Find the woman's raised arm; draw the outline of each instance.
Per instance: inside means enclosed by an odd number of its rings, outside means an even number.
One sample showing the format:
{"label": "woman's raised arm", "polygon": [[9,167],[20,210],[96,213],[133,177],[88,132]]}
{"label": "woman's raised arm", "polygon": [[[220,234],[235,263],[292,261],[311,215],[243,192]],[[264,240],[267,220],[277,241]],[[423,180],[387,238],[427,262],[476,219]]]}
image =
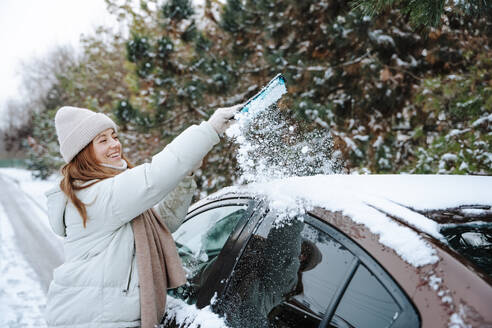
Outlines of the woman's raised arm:
{"label": "woman's raised arm", "polygon": [[160,152],[152,157],[152,161],[128,170],[112,178],[110,205],[116,217],[123,223],[130,221],[144,211],[154,206],[176,187],[181,180],[194,168],[219,140],[216,130],[207,122],[203,122],[198,126],[191,126],[178,136]]}

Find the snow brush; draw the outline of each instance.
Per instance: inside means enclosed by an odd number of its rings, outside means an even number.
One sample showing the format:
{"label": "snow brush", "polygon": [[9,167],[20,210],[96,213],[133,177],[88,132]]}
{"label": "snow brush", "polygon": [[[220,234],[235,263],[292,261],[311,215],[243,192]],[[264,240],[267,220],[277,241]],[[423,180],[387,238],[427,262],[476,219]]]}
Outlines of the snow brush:
{"label": "snow brush", "polygon": [[278,101],[287,91],[286,86],[286,81],[282,74],[277,74],[272,80],[255,95],[248,100],[242,108],[240,112],[242,113],[262,111]]}

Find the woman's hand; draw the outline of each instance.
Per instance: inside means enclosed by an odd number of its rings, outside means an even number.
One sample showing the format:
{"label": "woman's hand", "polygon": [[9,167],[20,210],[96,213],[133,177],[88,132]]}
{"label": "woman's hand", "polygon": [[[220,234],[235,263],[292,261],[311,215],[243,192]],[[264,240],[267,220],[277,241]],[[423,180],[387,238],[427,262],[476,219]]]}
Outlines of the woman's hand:
{"label": "woman's hand", "polygon": [[229,107],[223,108],[218,108],[211,116],[208,121],[216,131],[218,135],[222,135],[232,123],[235,115],[243,106],[243,103]]}

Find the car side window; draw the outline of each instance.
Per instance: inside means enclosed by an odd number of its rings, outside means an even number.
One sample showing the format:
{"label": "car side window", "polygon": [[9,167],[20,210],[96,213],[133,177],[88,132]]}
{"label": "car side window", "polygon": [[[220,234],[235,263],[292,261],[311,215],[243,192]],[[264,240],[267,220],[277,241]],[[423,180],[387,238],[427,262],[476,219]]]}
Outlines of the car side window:
{"label": "car side window", "polygon": [[[363,263],[368,255],[346,237],[340,242],[340,232],[336,232],[336,236],[326,229],[327,224],[313,218],[302,220],[293,220],[287,224],[275,226],[276,216],[270,213],[265,218],[256,231],[252,234],[243,254],[239,260],[222,299],[217,306],[219,313],[224,314],[230,326],[234,328],[245,327],[257,328],[270,327],[363,327],[389,327],[401,316],[402,308],[385,287],[371,272]],[[418,327],[418,319],[407,322],[409,327]],[[395,293],[398,288],[394,283],[390,288]]]}
{"label": "car side window", "polygon": [[393,298],[377,279],[371,273],[364,265],[359,265],[344,294],[337,308],[331,324],[335,327],[390,327],[395,319],[397,319],[401,309]]}
{"label": "car side window", "polygon": [[173,234],[177,249],[187,276],[187,284],[169,292],[170,295],[181,298],[191,304],[195,304],[200,288],[206,279],[208,270],[213,264],[216,258],[222,249],[229,236],[245,213],[248,205],[233,205],[214,208],[200,213],[194,216],[181,225]]}
{"label": "car side window", "polygon": [[298,275],[299,280],[296,288],[296,292],[290,298],[292,304],[304,309],[321,319],[326,311],[327,305],[335,293],[339,285],[344,281],[354,257],[349,250],[326,234],[320,231],[308,224],[304,224],[303,230],[301,232],[302,243],[300,259],[301,265]]}

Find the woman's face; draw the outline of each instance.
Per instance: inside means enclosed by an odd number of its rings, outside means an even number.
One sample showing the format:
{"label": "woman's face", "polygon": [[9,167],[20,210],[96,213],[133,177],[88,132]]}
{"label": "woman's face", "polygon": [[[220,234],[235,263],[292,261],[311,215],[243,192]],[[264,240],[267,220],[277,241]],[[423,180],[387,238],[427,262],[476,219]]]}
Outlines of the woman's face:
{"label": "woman's face", "polygon": [[93,139],[92,144],[97,163],[101,163],[118,166],[121,166],[122,160],[122,148],[116,133],[115,133],[111,127],[99,134]]}

